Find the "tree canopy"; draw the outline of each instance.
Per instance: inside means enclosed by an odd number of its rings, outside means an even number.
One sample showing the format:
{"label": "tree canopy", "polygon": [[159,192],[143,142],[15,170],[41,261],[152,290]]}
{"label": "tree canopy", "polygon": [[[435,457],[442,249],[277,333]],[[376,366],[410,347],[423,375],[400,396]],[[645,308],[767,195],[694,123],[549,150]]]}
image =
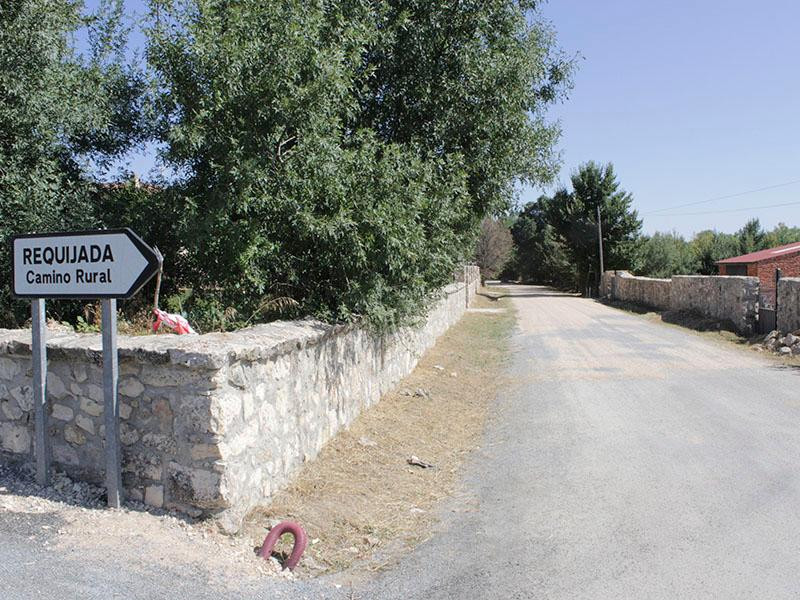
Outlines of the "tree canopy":
{"label": "tree canopy", "polygon": [[632,209],[632,195],[621,188],[611,164],[603,165],[589,162],[580,166],[571,176],[572,192],[562,188],[551,197],[543,199],[547,220],[568,254],[575,268],[576,286],[583,290],[588,284],[597,285],[600,266],[598,240],[598,224],[597,211],[599,207],[603,239],[604,265],[605,269],[626,269],[631,267],[636,243],[642,225],[636,211]]}
{"label": "tree canopy", "polygon": [[[135,143],[144,133],[141,100],[145,84],[140,72],[123,61],[124,31],[120,23],[122,2],[104,1],[92,15],[82,12],[82,3],[68,0],[19,0],[0,3],[0,260],[10,272],[9,236],[19,232],[61,230],[92,226],[98,223],[87,166],[90,160],[101,167]],[[7,277],[0,287],[0,322],[15,324],[26,318],[24,304],[12,301]],[[77,51],[72,41],[79,29],[87,33],[90,51],[82,54]]]}
{"label": "tree canopy", "polygon": [[552,32],[540,22],[530,2],[461,2],[444,7],[416,0],[322,2],[297,0],[281,3],[153,0],[148,57],[161,89],[159,138],[165,147],[164,158],[186,175],[176,191],[187,209],[185,244],[194,260],[190,278],[204,297],[249,316],[279,297],[292,298],[299,311],[334,321],[365,317],[378,326],[390,325],[418,311],[425,297],[451,278],[454,266],[472,255],[479,223],[486,214],[507,207],[516,181],[544,182],[554,174],[557,127],[544,121],[544,109],[564,92],[570,66],[556,51]]}

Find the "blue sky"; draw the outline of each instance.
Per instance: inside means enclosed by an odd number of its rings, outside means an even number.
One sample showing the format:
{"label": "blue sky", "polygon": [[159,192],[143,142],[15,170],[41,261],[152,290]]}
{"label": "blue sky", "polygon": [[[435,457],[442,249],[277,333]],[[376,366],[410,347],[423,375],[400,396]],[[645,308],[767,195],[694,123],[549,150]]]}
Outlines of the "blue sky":
{"label": "blue sky", "polygon": [[[634,195],[634,204],[643,217],[645,232],[674,229],[686,235],[709,227],[732,232],[751,217],[758,217],[769,228],[780,221],[800,226],[800,33],[800,3],[788,0],[753,2],[722,0],[651,2],[637,0],[567,1],[550,0],[541,10],[558,31],[560,44],[569,53],[581,52],[582,57],[569,101],[552,111],[563,125],[561,183],[568,183],[570,172],[586,160],[613,162],[623,187]],[[654,214],[647,213],[670,207],[790,182],[794,184]],[[794,206],[721,212],[797,201]],[[524,200],[535,199],[542,190],[525,190]]]}
{"label": "blue sky", "polygon": [[[570,172],[585,161],[613,162],[622,186],[633,194],[635,207],[643,217],[645,232],[675,230],[685,235],[709,228],[734,232],[750,217],[758,217],[766,228],[781,222],[800,226],[800,33],[800,3],[789,0],[754,2],[723,0],[655,2],[636,0],[552,0],[542,6],[542,14],[553,23],[564,51],[581,56],[571,97],[551,111],[563,126],[561,186],[568,183]],[[129,167],[144,175],[153,167],[152,151],[131,157]],[[522,189],[521,202],[532,200],[551,189]],[[144,0],[126,0],[130,14],[144,13]],[[727,198],[671,210],[662,209],[732,195]],[[769,208],[758,208],[794,202],[798,204]],[[142,43],[139,35],[133,36],[134,45]]]}

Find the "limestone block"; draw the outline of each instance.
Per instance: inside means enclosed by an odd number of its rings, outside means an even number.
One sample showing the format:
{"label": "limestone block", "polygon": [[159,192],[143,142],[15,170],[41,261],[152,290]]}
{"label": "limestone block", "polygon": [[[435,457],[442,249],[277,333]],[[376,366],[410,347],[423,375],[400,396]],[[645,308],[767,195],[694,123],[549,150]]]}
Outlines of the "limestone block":
{"label": "limestone block", "polygon": [[20,373],[20,367],[17,361],[7,358],[2,357],[0,360],[0,379],[10,381],[14,379]]}
{"label": "limestone block", "polygon": [[76,382],[81,383],[87,380],[88,377],[86,365],[83,363],[73,363],[72,368],[73,376]]}
{"label": "limestone block", "polygon": [[0,425],[0,447],[7,451],[14,453],[29,453],[31,446],[31,436],[28,427],[7,422],[2,422]]}
{"label": "limestone block", "polygon": [[229,499],[225,497],[221,474],[201,469],[188,468],[175,462],[171,462],[168,469],[169,487],[169,496],[171,500],[206,509],[213,509],[226,508],[231,505]]}
{"label": "limestone block", "polygon": [[24,411],[29,411],[33,409],[33,391],[31,386],[24,385],[10,389],[9,392],[14,400],[18,403],[19,407]]}
{"label": "limestone block", "polygon": [[55,419],[63,421],[70,421],[74,418],[74,413],[73,409],[67,406],[57,403],[52,404],[51,416]]}
{"label": "limestone block", "polygon": [[103,388],[97,385],[93,384],[88,384],[86,387],[86,393],[90,399],[100,403],[104,402],[104,392]]}
{"label": "limestone block", "polygon": [[207,444],[199,443],[193,445],[191,451],[192,460],[218,459],[222,457],[219,445],[215,444]]}
{"label": "limestone block", "polygon": [[169,368],[146,365],[142,370],[139,378],[141,382],[147,386],[160,387],[170,387],[186,385],[196,380],[198,376],[197,373],[189,369],[176,367],[173,366]]}
{"label": "limestone block", "polygon": [[103,405],[92,399],[83,397],[80,400],[80,409],[89,415],[96,417],[103,414]]}
{"label": "limestone block", "polygon": [[132,411],[132,406],[124,402],[120,402],[119,407],[120,417],[125,420],[129,419]]}
{"label": "limestone block", "polygon": [[130,377],[122,380],[119,385],[118,390],[121,395],[131,398],[138,398],[145,390],[145,386],[140,381],[135,378]]}
{"label": "limestone block", "polygon": [[61,378],[50,370],[47,374],[46,381],[48,396],[60,399],[67,395],[67,389]]}
{"label": "limestone block", "polygon": [[144,502],[147,504],[159,508],[163,506],[163,486],[159,485],[153,485],[145,487]]}
{"label": "limestone block", "polygon": [[75,419],[76,425],[91,435],[95,434],[94,422],[91,418],[82,414],[78,414]]}
{"label": "limestone block", "polygon": [[20,419],[24,413],[24,412],[14,398],[4,398],[0,400],[0,409],[7,419],[14,420]]}
{"label": "limestone block", "polygon": [[67,424],[64,429],[64,439],[68,442],[75,445],[79,446],[84,444],[86,440],[85,436],[82,431],[72,424]]}

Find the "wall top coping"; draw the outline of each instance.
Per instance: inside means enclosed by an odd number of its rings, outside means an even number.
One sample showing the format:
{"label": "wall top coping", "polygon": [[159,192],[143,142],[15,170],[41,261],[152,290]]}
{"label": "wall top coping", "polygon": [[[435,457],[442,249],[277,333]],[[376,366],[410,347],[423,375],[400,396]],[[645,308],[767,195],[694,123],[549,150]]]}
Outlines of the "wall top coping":
{"label": "wall top coping", "polygon": [[705,279],[730,280],[738,280],[755,282],[759,281],[758,277],[748,276],[735,276],[709,275],[674,275],[671,279]]}
{"label": "wall top coping", "polygon": [[[276,321],[231,332],[219,332],[197,335],[164,334],[144,336],[118,336],[119,360],[128,359],[155,364],[171,364],[189,368],[216,370],[238,360],[251,361],[264,360],[317,344],[331,336],[358,328],[356,324],[332,325],[308,318],[294,321]],[[58,359],[90,361],[98,365],[102,363],[102,338],[100,334],[82,334],[48,329],[47,349],[49,358]],[[0,355],[31,355],[31,331],[27,329],[0,329]],[[454,283],[444,287],[444,295],[451,295],[464,289],[464,283]]]}

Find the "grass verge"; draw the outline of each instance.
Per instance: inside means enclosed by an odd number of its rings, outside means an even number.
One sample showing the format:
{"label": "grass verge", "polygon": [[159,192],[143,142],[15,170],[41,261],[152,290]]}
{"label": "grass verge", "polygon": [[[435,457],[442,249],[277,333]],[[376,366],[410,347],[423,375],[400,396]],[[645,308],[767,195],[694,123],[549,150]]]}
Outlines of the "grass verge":
{"label": "grass verge", "polygon": [[[476,308],[503,308],[498,312],[469,312],[424,355],[415,370],[379,402],[359,416],[349,429],[341,432],[325,446],[317,458],[305,465],[290,487],[276,494],[269,506],[255,510],[246,520],[242,532],[256,546],[260,545],[271,523],[284,519],[296,520],[304,526],[311,542],[295,573],[302,577],[342,571],[359,561],[373,571],[393,562],[403,551],[425,540],[435,520],[437,503],[455,491],[463,462],[479,442],[490,404],[495,396],[508,352],[508,342],[515,318],[508,298],[493,301],[479,295],[472,305]],[[425,469],[406,463],[412,455],[435,466]],[[286,554],[291,550],[290,536],[285,536],[277,552]]]}

